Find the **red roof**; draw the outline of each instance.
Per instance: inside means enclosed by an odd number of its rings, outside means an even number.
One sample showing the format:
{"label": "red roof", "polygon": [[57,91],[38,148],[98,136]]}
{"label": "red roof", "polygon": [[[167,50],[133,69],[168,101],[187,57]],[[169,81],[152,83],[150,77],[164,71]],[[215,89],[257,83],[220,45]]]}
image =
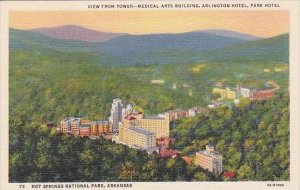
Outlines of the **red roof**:
{"label": "red roof", "polygon": [[235,173],[230,171],[228,171],[224,173],[223,176],[232,178],[235,177]]}
{"label": "red roof", "polygon": [[191,164],[193,160],[193,158],[191,157],[186,156],[182,156],[182,158],[187,164]]}
{"label": "red roof", "polygon": [[171,149],[161,149],[159,155],[160,153],[160,157],[163,158],[165,158],[175,156],[179,155],[177,154],[179,153],[175,150]]}
{"label": "red roof", "polygon": [[176,140],[173,138],[165,137],[161,137],[156,139],[158,140],[156,141],[172,141],[172,142]]}
{"label": "red roof", "polygon": [[269,90],[267,91],[258,91],[253,93],[253,98],[256,99],[264,99],[269,98],[275,96],[274,92]]}
{"label": "red roof", "polygon": [[136,118],[131,114],[130,114],[126,116],[125,119],[130,120],[135,120]]}

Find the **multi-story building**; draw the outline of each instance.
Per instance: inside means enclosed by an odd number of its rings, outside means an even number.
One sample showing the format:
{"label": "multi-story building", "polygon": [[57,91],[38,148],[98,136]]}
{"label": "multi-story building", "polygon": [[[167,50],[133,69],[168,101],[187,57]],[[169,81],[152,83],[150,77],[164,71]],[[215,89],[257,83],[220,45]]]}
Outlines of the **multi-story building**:
{"label": "multi-story building", "polygon": [[123,105],[121,100],[119,99],[114,99],[112,105],[111,109],[110,113],[111,111],[111,117],[110,115],[109,119],[112,124],[112,127],[113,133],[118,133],[119,129],[117,128],[119,128],[119,124],[122,120],[122,113]]}
{"label": "multi-story building", "polygon": [[99,123],[98,121],[98,126],[99,134],[107,134],[112,132],[112,126],[110,122],[108,121],[100,121]]}
{"label": "multi-story building", "polygon": [[112,127],[110,122],[106,121],[98,121],[96,122],[91,122],[91,135],[93,135],[97,136],[103,134],[107,134],[112,132]]}
{"label": "multi-story building", "polygon": [[265,90],[261,91],[257,91],[253,93],[252,99],[255,100],[264,100],[275,96],[275,95],[274,91],[270,90]]}
{"label": "multi-story building", "polygon": [[172,110],[168,112],[169,114],[170,121],[176,120],[181,118],[188,117],[189,115],[189,111],[187,110],[175,109],[177,110]]}
{"label": "multi-story building", "polygon": [[126,116],[123,123],[125,127],[132,126],[139,126],[139,127],[149,131],[155,133],[155,134],[157,138],[164,137],[169,137],[169,122],[170,120],[169,113],[165,113],[164,117],[163,115],[151,117],[146,117],[140,112],[135,112]]}
{"label": "multi-story building", "polygon": [[60,124],[60,131],[63,133],[71,133],[71,120],[74,118],[68,117],[67,117],[61,121]]}
{"label": "multi-story building", "polygon": [[79,134],[80,118],[68,117],[65,118],[65,119],[60,122],[60,131],[63,133],[68,133]]}
{"label": "multi-story building", "polygon": [[79,135],[79,128],[81,124],[81,119],[79,118],[73,118],[71,121],[71,132],[75,135]]}
{"label": "multi-story building", "polygon": [[149,131],[139,127],[135,127],[131,126],[128,127],[120,126],[119,130],[118,139],[118,143],[121,143],[134,148],[145,150],[148,152],[158,151],[158,147],[156,147],[156,138],[155,133]]}
{"label": "multi-story building", "polygon": [[220,88],[213,88],[213,94],[220,94],[221,98],[230,99],[236,99],[237,97],[237,95],[236,90],[232,89],[231,89],[228,87],[224,89]]}
{"label": "multi-story building", "polygon": [[209,145],[206,145],[206,150],[200,150],[200,151],[196,153],[195,162],[198,165],[202,168],[207,170],[218,175],[222,173],[222,157],[219,153],[215,151],[213,146]]}
{"label": "multi-story building", "polygon": [[236,89],[237,93],[237,97],[240,98],[240,97],[245,98],[252,98],[253,96],[253,94],[256,90],[255,89],[243,88],[238,85],[237,86],[237,91]]}
{"label": "multi-story building", "polygon": [[98,123],[94,121],[94,122],[89,123],[91,124],[90,130],[91,128],[91,135],[98,136],[99,134]]}
{"label": "multi-story building", "polygon": [[90,136],[91,134],[91,124],[86,123],[84,124],[83,124],[80,126],[79,133],[80,136]]}
{"label": "multi-story building", "polygon": [[128,104],[125,109],[124,107],[122,110],[122,122],[123,120],[127,115],[131,114],[134,110],[133,111],[133,106],[130,104]]}
{"label": "multi-story building", "polygon": [[196,111],[193,109],[188,109],[188,116],[191,117],[195,117],[196,115]]}

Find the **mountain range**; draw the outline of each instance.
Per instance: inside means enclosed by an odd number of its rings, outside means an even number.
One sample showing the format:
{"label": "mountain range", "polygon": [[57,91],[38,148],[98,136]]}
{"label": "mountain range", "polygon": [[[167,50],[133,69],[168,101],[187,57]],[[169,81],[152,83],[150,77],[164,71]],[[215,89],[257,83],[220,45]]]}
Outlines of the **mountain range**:
{"label": "mountain range", "polygon": [[125,35],[126,34],[118,33],[113,33],[98,31],[99,30],[88,29],[81,26],[75,25],[63,25],[65,26],[37,28],[29,30],[28,31],[45,35],[51,37],[59,39],[74,40],[90,42],[101,42],[118,37],[119,36]]}
{"label": "mountain range", "polygon": [[52,49],[62,51],[86,51],[110,57],[118,64],[141,64],[164,63],[179,63],[203,61],[226,60],[242,59],[247,57],[250,61],[272,59],[273,57],[277,61],[288,62],[288,34],[266,39],[247,34],[226,30],[207,30],[173,34],[154,34],[136,35],[121,33],[110,33],[93,30],[74,25],[67,25],[58,27],[46,28],[40,28],[28,30],[22,30],[10,29],[10,48],[27,49]]}

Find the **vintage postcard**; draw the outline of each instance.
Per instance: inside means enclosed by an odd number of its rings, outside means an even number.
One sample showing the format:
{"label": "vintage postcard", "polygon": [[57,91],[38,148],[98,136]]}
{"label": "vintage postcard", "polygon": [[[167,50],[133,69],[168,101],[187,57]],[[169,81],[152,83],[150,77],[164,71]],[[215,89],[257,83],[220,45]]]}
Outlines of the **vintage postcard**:
{"label": "vintage postcard", "polygon": [[18,2],[0,3],[1,13],[1,121],[1,190],[88,189],[160,189],[164,190],[187,189],[281,189],[294,190],[299,189],[299,81],[299,9],[299,1],[95,1],[56,1]]}

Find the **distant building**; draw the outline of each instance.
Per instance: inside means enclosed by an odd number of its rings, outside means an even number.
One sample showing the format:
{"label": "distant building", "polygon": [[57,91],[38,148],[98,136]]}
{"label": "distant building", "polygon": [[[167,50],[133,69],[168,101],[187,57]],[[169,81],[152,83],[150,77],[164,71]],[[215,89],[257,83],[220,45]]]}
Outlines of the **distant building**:
{"label": "distant building", "polygon": [[182,158],[188,165],[192,164],[193,160],[193,158],[188,156],[182,156]]}
{"label": "distant building", "polygon": [[68,133],[79,134],[80,118],[68,117],[65,118],[65,119],[60,122],[60,131],[63,133]]}
{"label": "distant building", "polygon": [[118,143],[121,143],[127,145],[127,146],[143,150],[145,150],[150,153],[150,152],[157,151],[158,149],[158,147],[156,145],[156,138],[155,133],[149,131],[139,127],[125,127],[121,126],[119,129],[118,139]]}
{"label": "distant building", "polygon": [[233,172],[229,171],[225,172],[224,172],[223,176],[229,178],[233,178],[237,175]]}
{"label": "distant building", "polygon": [[252,98],[253,96],[253,94],[256,90],[255,89],[243,88],[238,85],[237,86],[237,90],[236,88],[237,94],[237,98],[241,98],[239,97],[246,98]]}
{"label": "distant building", "polygon": [[81,123],[81,119],[79,118],[73,118],[71,121],[71,131],[74,135],[78,135],[79,133],[79,128]]}
{"label": "distant building", "polygon": [[123,120],[127,115],[131,114],[134,110],[133,111],[133,106],[130,104],[128,104],[125,109],[124,107],[122,110],[122,122]]}
{"label": "distant building", "polygon": [[206,108],[204,107],[196,106],[191,108],[193,110],[194,110],[196,115],[201,114],[205,114],[209,112],[210,111]]}
{"label": "distant building", "polygon": [[191,117],[195,117],[196,115],[196,111],[193,109],[188,109],[188,116]]}
{"label": "distant building", "polygon": [[219,175],[220,174],[222,173],[222,157],[218,152],[214,151],[214,147],[209,145],[206,145],[206,150],[200,150],[200,151],[196,153],[195,162],[195,163],[201,167],[201,168],[206,169],[211,172]]}
{"label": "distant building", "polygon": [[274,91],[270,90],[266,90],[264,91],[258,91],[253,93],[253,95],[252,99],[257,100],[264,100],[275,96],[275,95]]}
{"label": "distant building", "polygon": [[181,118],[188,117],[189,115],[189,111],[187,110],[175,109],[177,110],[172,110],[168,111],[169,115],[170,121],[173,121]]}
{"label": "distant building", "polygon": [[176,150],[170,149],[161,149],[159,153],[160,157],[163,158],[167,158],[171,157],[173,158],[179,155],[179,154]]}
{"label": "distant building", "polygon": [[169,137],[169,113],[165,113],[165,115],[149,117],[150,116],[144,116],[143,113],[139,112],[135,112],[126,116],[123,123],[125,127],[132,126],[139,126],[139,127],[149,131],[155,133],[155,134],[157,138],[164,137]]}
{"label": "distant building", "polygon": [[123,105],[121,100],[119,99],[114,99],[112,104],[111,111],[111,115],[109,119],[112,124],[112,129],[113,133],[118,133],[119,129],[118,130],[119,126],[119,122],[123,121],[122,120],[122,113]]}
{"label": "distant building", "polygon": [[208,108],[213,108],[211,109],[216,108],[217,108],[221,106],[223,104],[220,102],[216,102],[216,103],[208,105]]}
{"label": "distant building", "polygon": [[107,134],[112,133],[112,126],[110,122],[108,121],[98,121],[96,122],[91,122],[91,135],[93,135],[97,136],[103,134]]}
{"label": "distant building", "polygon": [[90,136],[91,134],[91,124],[82,124],[80,127],[79,131],[79,135],[82,136]]}
{"label": "distant building", "polygon": [[156,141],[157,146],[164,149],[168,149],[170,146],[170,144],[175,142],[175,139],[167,137],[159,137],[161,138],[157,138]]}
{"label": "distant building", "polygon": [[63,133],[70,133],[71,131],[71,119],[73,118],[69,117],[67,117],[61,121],[60,124],[60,131]]}
{"label": "distant building", "polygon": [[228,87],[224,89],[220,88],[213,88],[213,94],[220,94],[221,98],[226,99],[236,99],[237,95],[236,90],[232,89],[231,89]]}
{"label": "distant building", "polygon": [[151,80],[151,84],[164,84],[166,82],[163,80]]}

